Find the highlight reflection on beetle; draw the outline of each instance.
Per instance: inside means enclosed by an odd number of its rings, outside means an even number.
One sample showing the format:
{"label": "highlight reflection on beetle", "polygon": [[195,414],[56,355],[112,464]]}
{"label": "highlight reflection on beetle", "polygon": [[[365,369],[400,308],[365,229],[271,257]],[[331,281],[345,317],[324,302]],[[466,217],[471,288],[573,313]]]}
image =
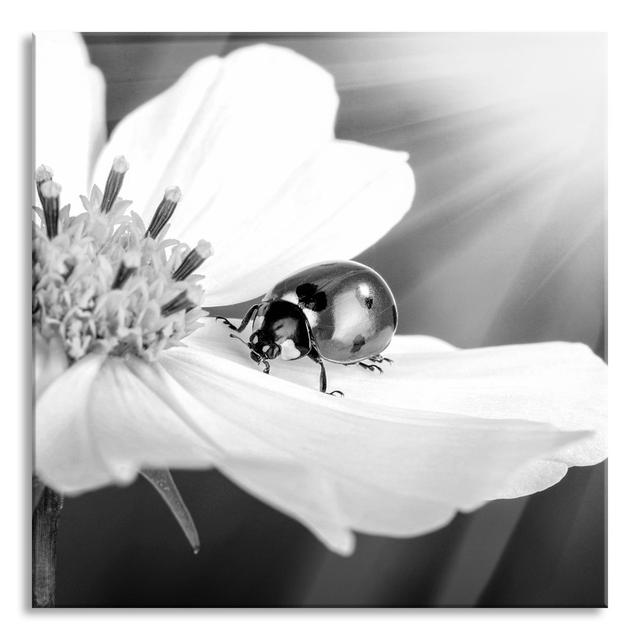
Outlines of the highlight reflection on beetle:
{"label": "highlight reflection on beetle", "polygon": [[[398,324],[397,306],[390,288],[381,276],[371,268],[353,261],[336,261],[313,265],[297,272],[278,283],[263,297],[262,301],[249,309],[237,327],[224,317],[216,317],[238,334],[243,332],[251,321],[253,331],[246,343],[237,335],[230,336],[241,340],[249,348],[251,360],[263,366],[265,374],[270,372],[269,361],[279,357],[285,360],[294,360],[307,356],[320,365],[320,392],[327,392],[327,379],[324,361],[348,365],[358,365],[369,370],[383,372],[379,364],[392,361],[380,354],[390,343]],[[344,395],[339,390],[333,390],[331,395]]]}

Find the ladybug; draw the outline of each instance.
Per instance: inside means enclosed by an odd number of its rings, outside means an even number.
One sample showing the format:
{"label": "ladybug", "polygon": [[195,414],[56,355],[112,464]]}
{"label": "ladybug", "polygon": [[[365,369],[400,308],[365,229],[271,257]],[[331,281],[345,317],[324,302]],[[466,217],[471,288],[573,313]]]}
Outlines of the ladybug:
{"label": "ladybug", "polygon": [[[334,261],[313,265],[295,273],[276,284],[259,303],[251,307],[237,327],[224,317],[216,316],[236,333],[241,333],[251,321],[253,331],[247,343],[231,333],[249,347],[251,359],[264,367],[264,372],[268,374],[270,370],[269,361],[279,357],[284,360],[296,360],[307,356],[320,365],[320,391],[326,393],[327,379],[324,361],[348,365],[358,365],[368,370],[382,372],[380,363],[392,361],[379,355],[389,344],[396,330],[398,321],[397,307],[391,290],[382,277],[371,268],[353,261]],[[331,391],[331,395],[344,395],[339,391]]]}

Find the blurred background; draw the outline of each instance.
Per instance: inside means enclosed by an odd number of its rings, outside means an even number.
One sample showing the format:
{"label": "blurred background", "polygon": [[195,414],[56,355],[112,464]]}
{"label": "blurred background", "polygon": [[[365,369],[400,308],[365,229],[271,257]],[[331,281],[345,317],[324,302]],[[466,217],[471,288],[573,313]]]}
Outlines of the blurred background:
{"label": "blurred background", "polygon": [[[401,223],[357,259],[379,271],[391,285],[399,305],[400,333],[432,334],[462,347],[555,340],[582,341],[606,359],[606,37],[598,33],[530,33],[112,34],[83,34],[93,63],[101,69],[107,82],[108,131],[133,109],[168,87],[196,60],[262,41],[289,47],[322,65],[334,76],[340,99],[335,136],[408,152],[418,185],[414,206]],[[175,478],[198,526],[204,547],[195,557],[168,510],[144,480],[126,488],[110,488],[66,500],[59,541],[58,606],[239,607],[302,606],[507,606],[603,606],[606,602],[606,552],[605,463],[594,467],[573,468],[557,486],[528,498],[494,502],[471,514],[458,515],[448,528],[406,541],[359,535],[355,555],[346,559],[331,554],[302,526],[243,492],[216,472],[175,472]],[[240,307],[227,307],[224,315],[240,314]]]}

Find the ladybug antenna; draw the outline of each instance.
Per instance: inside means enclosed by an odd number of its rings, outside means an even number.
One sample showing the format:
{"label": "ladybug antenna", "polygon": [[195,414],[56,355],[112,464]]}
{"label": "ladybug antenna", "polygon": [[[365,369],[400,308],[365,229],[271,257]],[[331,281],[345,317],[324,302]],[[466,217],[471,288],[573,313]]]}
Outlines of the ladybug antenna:
{"label": "ladybug antenna", "polygon": [[244,344],[248,347],[253,351],[253,349],[252,345],[245,341],[239,336],[235,334],[229,334],[230,337],[238,340]]}
{"label": "ladybug antenna", "polygon": [[266,358],[259,353],[251,343],[245,341],[237,335],[233,334],[228,334],[233,338],[237,339],[248,347],[250,351],[250,356],[253,361],[264,366],[264,373],[270,373],[270,366]]}

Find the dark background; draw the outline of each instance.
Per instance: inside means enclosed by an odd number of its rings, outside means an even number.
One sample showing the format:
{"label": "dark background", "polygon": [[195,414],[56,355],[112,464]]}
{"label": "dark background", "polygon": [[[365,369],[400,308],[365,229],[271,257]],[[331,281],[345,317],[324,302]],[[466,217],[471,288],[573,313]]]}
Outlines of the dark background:
{"label": "dark background", "polygon": [[[293,48],[333,73],[341,100],[336,127],[337,137],[410,152],[417,183],[416,203],[400,225],[358,258],[385,275],[399,303],[400,333],[427,333],[465,347],[559,339],[585,342],[605,358],[605,192],[605,36],[592,34],[84,34],[92,60],[103,72],[107,82],[107,115],[109,131],[131,110],[166,88],[195,60],[257,42],[269,42]],[[605,463],[594,467],[571,469],[564,480],[547,491],[517,500],[493,502],[472,514],[458,515],[448,527],[432,534],[405,540],[359,535],[355,555],[345,559],[330,553],[299,524],[246,494],[215,471],[174,473],[204,541],[199,556],[194,556],[166,507],[142,479],[129,488],[110,488],[65,501],[59,540],[58,606],[201,607],[338,606],[568,606],[597,607],[606,604],[606,566]],[[571,123],[587,123],[574,133]]]}

